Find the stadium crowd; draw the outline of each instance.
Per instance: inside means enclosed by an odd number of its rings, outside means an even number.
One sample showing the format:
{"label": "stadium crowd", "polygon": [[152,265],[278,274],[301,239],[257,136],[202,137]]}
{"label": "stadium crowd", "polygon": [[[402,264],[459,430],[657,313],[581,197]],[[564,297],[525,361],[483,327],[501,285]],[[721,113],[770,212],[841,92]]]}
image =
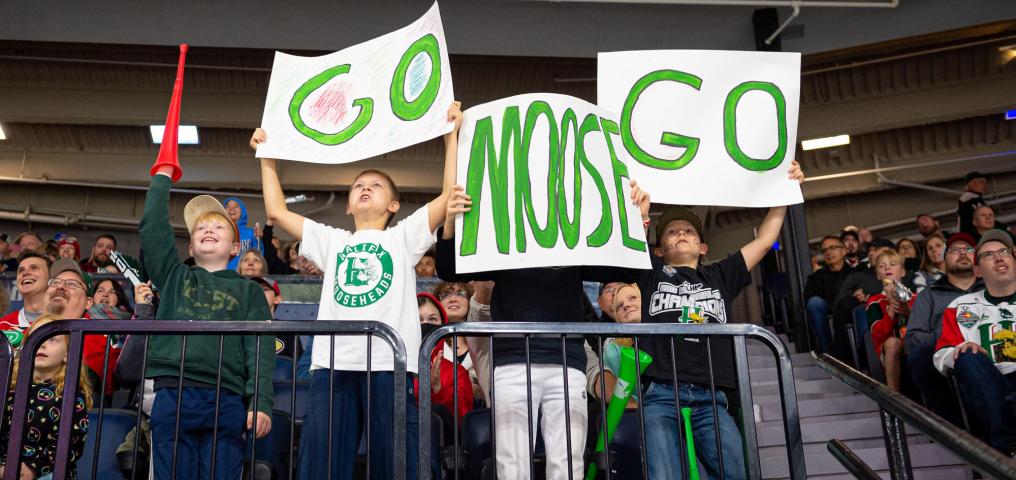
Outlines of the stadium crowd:
{"label": "stadium crowd", "polygon": [[[177,252],[169,219],[169,189],[183,172],[179,164],[156,163],[140,227],[141,249],[134,258],[120,253],[113,234],[98,235],[85,259],[78,239],[63,234],[47,240],[32,232],[0,237],[2,268],[12,272],[21,307],[8,312],[7,292],[0,290],[0,328],[16,348],[42,324],[59,319],[271,320],[283,297],[274,276],[299,275],[323,278],[318,320],[356,319],[385,321],[401,335],[409,354],[408,372],[415,373],[422,338],[445,323],[483,321],[505,322],[736,323],[730,304],[751,281],[749,273],[769,251],[783,223],[785,207],[772,208],[758,228],[756,238],[724,259],[708,258],[708,236],[697,214],[684,207],[669,207],[657,221],[650,270],[604,267],[529,268],[470,274],[455,271],[455,216],[470,210],[472,201],[454,182],[457,129],[446,135],[445,175],[441,195],[393,226],[391,220],[400,208],[398,187],[384,171],[365,170],[349,185],[348,210],[357,228],[348,231],[323,225],[287,209],[275,159],[260,161],[267,218],[250,226],[246,206],[239,198],[194,197],[184,210],[190,241],[186,262]],[[983,437],[987,443],[1008,454],[1016,453],[1016,427],[1009,401],[1016,388],[1016,271],[1012,236],[985,200],[986,176],[973,172],[958,203],[956,232],[944,231],[931,215],[917,215],[916,232],[893,242],[852,225],[822,239],[803,293],[814,351],[830,353],[860,368],[883,371],[886,384]],[[215,478],[240,478],[247,436],[263,437],[272,431],[274,355],[297,360],[297,379],[308,382],[307,407],[300,436],[298,471],[302,478],[352,478],[361,433],[369,422],[375,444],[367,461],[375,476],[392,477],[393,357],[381,342],[374,346],[367,379],[367,344],[362,338],[321,336],[258,350],[252,336],[192,337],[183,363],[179,336],[153,335],[145,348],[130,335],[86,336],[73,433],[72,460],[80,458],[89,426],[86,411],[99,402],[109,405],[118,390],[128,389],[143,406],[147,424],[125,440],[125,452],[136,442],[145,444],[154,478],[213,476],[209,459],[215,442]],[[600,428],[590,410],[593,398],[612,397],[627,382],[619,378],[633,339],[612,338],[599,347],[581,339],[504,339],[460,338],[441,341],[431,354],[431,400],[451,428],[474,408],[491,408],[497,436],[495,470],[500,478],[524,478],[528,471],[530,432],[539,420],[546,451],[546,478],[582,477],[587,439]],[[643,389],[621,400],[644,414],[649,478],[676,478],[688,467],[682,447],[684,425],[675,400],[691,411],[689,423],[697,458],[710,477],[744,478],[745,462],[739,427],[728,407],[728,396],[736,387],[732,344],[684,335],[672,352],[670,339],[646,338],[640,349],[654,360],[642,376]],[[69,339],[59,335],[46,341],[36,354],[31,385],[10,384],[2,430],[9,433],[14,389],[31,388],[32,409],[60,406]],[[34,429],[19,460],[21,478],[44,478],[52,474],[58,421],[38,417],[25,420]],[[415,477],[416,453],[418,384],[410,383],[406,390],[409,478]],[[649,232],[649,194],[631,182],[631,199]],[[582,288],[585,281],[599,282],[598,314]],[[439,277],[431,291],[417,291],[417,278]],[[960,402],[974,413],[970,426],[962,425]],[[270,139],[260,128],[251,137],[252,148]],[[460,124],[458,103],[449,108],[448,121]],[[276,226],[297,240],[280,243]],[[443,470],[436,455],[429,461],[437,475]],[[796,162],[787,175],[803,180]],[[960,385],[958,396],[951,393],[950,376]],[[571,429],[558,425],[567,416]]]}

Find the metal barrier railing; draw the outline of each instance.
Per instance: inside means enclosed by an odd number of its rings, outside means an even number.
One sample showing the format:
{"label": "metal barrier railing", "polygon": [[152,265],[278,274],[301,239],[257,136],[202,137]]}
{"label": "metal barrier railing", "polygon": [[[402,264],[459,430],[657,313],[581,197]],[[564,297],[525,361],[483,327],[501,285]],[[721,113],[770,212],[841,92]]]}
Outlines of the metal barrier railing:
{"label": "metal barrier railing", "polygon": [[[145,360],[149,335],[181,335],[181,366],[177,385],[183,385],[183,368],[186,339],[190,336],[219,336],[219,376],[216,383],[216,410],[219,406],[219,393],[221,389],[222,345],[226,335],[256,335],[256,358],[260,358],[263,336],[272,337],[271,345],[263,348],[274,348],[275,334],[327,335],[331,337],[330,359],[335,359],[334,340],[336,336],[367,336],[367,376],[369,389],[371,349],[375,335],[392,347],[394,368],[393,448],[394,478],[402,480],[406,479],[406,426],[407,358],[405,346],[400,336],[389,325],[372,321],[272,321],[231,321],[73,320],[53,322],[41,327],[25,340],[21,352],[35,352],[45,340],[55,335],[69,334],[70,340],[65,380],[65,392],[73,392],[77,390],[85,335],[132,333],[145,336]],[[65,478],[68,467],[73,415],[64,413],[60,418],[53,478]],[[18,476],[25,425],[22,421],[12,421],[4,480],[16,480]],[[280,478],[295,478],[293,456],[296,402],[296,363],[294,358],[291,402],[289,466],[288,477],[280,474]],[[19,386],[31,384],[36,355],[22,355],[17,381]],[[12,419],[24,419],[29,388],[17,388],[14,394]],[[332,437],[333,375],[329,375],[328,474],[331,478],[332,453],[331,442]],[[62,397],[61,412],[74,412],[75,395],[71,394]],[[96,445],[101,441],[104,406],[101,402],[97,405],[99,420],[96,426]],[[177,402],[175,439],[179,439],[180,398]],[[213,434],[211,465],[214,472],[217,435]],[[140,432],[142,406],[138,402],[135,427]],[[253,398],[257,398],[259,388],[272,388],[255,381]],[[109,342],[106,343],[104,372],[109,360]],[[370,457],[370,433],[367,425],[367,456]],[[104,392],[107,379],[102,375],[99,392]],[[259,377],[260,362],[255,362],[254,379]],[[254,476],[254,455],[251,455],[250,477]],[[137,441],[133,453],[133,465],[137,465]],[[370,402],[368,398],[366,418],[371,419]],[[3,368],[3,350],[0,346],[0,368]],[[173,467],[177,464],[174,444]],[[95,477],[93,457],[91,477]],[[9,344],[2,342],[10,353]],[[256,450],[256,438],[251,446]],[[4,374],[0,370],[0,381]],[[250,436],[256,437],[256,430]],[[143,360],[142,371],[146,368]],[[98,455],[98,447],[93,454]]]}
{"label": "metal barrier railing", "polygon": [[827,449],[847,470],[851,474],[856,478],[862,480],[879,480],[882,478],[875,472],[859,457],[839,439],[832,439],[827,442]]}
{"label": "metal barrier railing", "polygon": [[991,447],[964,430],[960,429],[928,409],[860,372],[828,354],[813,355],[818,366],[857,391],[875,401],[879,406],[891,476],[894,480],[913,478],[909,457],[909,450],[903,424],[905,422],[966,461],[982,473],[993,478],[1016,478],[1016,461]]}
{"label": "metal barrier railing", "polygon": [[[531,362],[529,344],[531,337],[560,339],[562,348],[562,374],[566,393],[568,379],[565,343],[568,338],[596,336],[599,347],[596,351],[602,356],[604,337],[632,337],[637,351],[640,337],[670,336],[671,365],[675,365],[675,336],[686,335],[704,336],[709,354],[710,386],[712,393],[718,390],[713,380],[712,340],[716,337],[732,339],[737,388],[741,407],[742,434],[748,478],[759,479],[761,474],[752,398],[746,339],[751,338],[760,341],[770,349],[776,359],[790,479],[806,479],[805,463],[791,358],[783,342],[772,332],[754,324],[649,324],[468,322],[445,325],[424,338],[420,351],[419,372],[420,392],[430,393],[430,354],[438,343],[449,336],[456,345],[459,337],[488,337],[491,366],[495,365],[493,338],[520,337],[525,339],[527,401],[532,405],[532,384],[528,368]],[[430,422],[421,422],[419,426],[419,459],[429,458],[432,451]],[[644,418],[639,407],[640,446],[642,453],[642,478],[648,478]],[[531,406],[528,412],[530,478],[534,478],[532,421],[533,415]],[[570,415],[565,415],[565,428],[568,444],[569,478],[572,478],[572,466]],[[431,411],[431,395],[423,393],[419,397],[421,418]],[[601,427],[606,430],[606,394],[601,380],[599,400],[603,419]],[[490,406],[493,413],[496,400],[494,374],[492,366],[489,377]],[[491,451],[496,466],[497,434],[491,413]],[[459,439],[456,433],[454,456],[454,478],[459,478]],[[720,477],[724,478],[719,422],[716,422],[717,447],[720,452]],[[419,467],[419,479],[431,479],[429,467],[421,460]],[[609,447],[604,456],[606,479],[611,477]],[[678,379],[674,370],[675,401],[679,413],[681,403],[677,393]],[[641,376],[636,376],[637,392],[643,392]],[[459,423],[457,402],[453,413],[455,425]],[[457,375],[459,359],[453,354],[454,371]],[[713,394],[713,416],[717,414],[716,396]],[[565,394],[565,412],[571,411]],[[599,374],[603,378],[603,363],[600,361]],[[688,478],[688,468],[683,468],[683,478]],[[678,428],[679,438],[684,439],[683,429]],[[636,372],[640,370],[636,354]]]}

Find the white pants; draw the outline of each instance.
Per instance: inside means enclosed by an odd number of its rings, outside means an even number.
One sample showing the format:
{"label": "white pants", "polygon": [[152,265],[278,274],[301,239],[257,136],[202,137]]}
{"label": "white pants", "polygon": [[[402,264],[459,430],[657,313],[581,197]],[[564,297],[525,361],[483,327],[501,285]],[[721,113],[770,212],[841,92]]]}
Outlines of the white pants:
{"label": "white pants", "polygon": [[[526,385],[527,378],[525,363],[497,367],[494,374],[495,388],[495,425],[497,477],[502,480],[529,479],[529,435],[527,427],[532,428],[535,443],[538,414],[542,409],[541,430],[547,457],[546,478],[551,480],[568,478],[569,460],[565,418],[566,414],[563,369],[561,365],[535,364],[531,366],[532,396],[532,418],[528,421]],[[584,477],[584,464],[583,455],[587,431],[587,402],[585,393],[586,377],[578,369],[568,368],[568,393],[570,413],[571,441],[571,472],[576,480]]]}

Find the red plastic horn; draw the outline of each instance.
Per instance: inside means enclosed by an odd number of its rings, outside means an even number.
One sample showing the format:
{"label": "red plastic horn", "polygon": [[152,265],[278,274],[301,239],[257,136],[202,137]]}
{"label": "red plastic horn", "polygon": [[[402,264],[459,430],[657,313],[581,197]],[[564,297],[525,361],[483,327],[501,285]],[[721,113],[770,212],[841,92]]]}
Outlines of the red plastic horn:
{"label": "red plastic horn", "polygon": [[169,108],[166,119],[162,142],[157,159],[150,172],[151,175],[155,175],[158,169],[163,166],[172,166],[172,182],[177,182],[182,175],[182,169],[179,163],[178,152],[178,134],[185,59],[188,47],[186,44],[181,44],[177,73]]}

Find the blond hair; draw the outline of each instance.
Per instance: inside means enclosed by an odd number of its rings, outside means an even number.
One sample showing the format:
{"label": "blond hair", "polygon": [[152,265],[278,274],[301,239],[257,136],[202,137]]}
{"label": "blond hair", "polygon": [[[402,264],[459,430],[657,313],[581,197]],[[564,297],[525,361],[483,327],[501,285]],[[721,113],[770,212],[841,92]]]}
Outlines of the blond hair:
{"label": "blond hair", "polygon": [[240,238],[238,228],[235,222],[227,216],[219,212],[209,211],[199,216],[194,222],[195,229],[199,223],[204,222],[216,221],[230,226],[233,236],[232,242],[239,242]]}
{"label": "blond hair", "polygon": [[[80,365],[79,382],[78,387],[84,398],[85,404],[85,410],[91,409],[93,397],[93,389],[89,375],[89,371],[87,366],[83,360]],[[24,332],[26,342],[30,335],[39,328],[44,325],[61,319],[51,314],[46,313],[37,318]],[[55,392],[59,397],[65,393],[66,361],[52,379],[55,386]],[[15,357],[10,384],[10,391],[15,391],[18,375],[20,361],[25,350],[23,348],[17,352]],[[63,339],[69,350],[70,344],[70,336],[65,334],[55,336]]]}
{"label": "blond hair", "polygon": [[877,266],[883,259],[890,260],[895,260],[902,265],[903,261],[902,257],[897,250],[890,248],[877,255],[873,266]]}

